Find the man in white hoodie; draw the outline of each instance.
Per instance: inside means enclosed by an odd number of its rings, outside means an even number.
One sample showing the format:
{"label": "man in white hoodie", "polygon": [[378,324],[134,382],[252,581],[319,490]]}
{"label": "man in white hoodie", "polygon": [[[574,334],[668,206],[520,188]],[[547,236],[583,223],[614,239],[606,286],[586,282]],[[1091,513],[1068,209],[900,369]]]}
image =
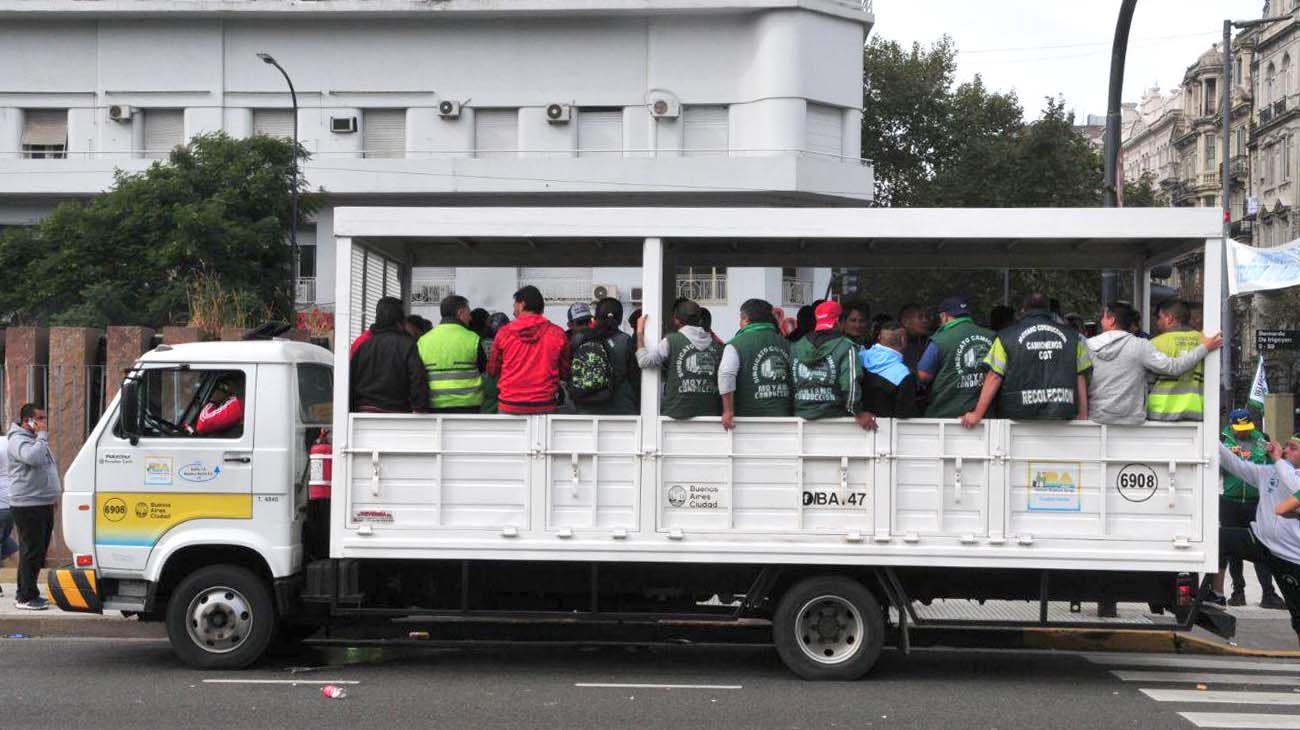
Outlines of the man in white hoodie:
{"label": "man in white hoodie", "polygon": [[635,356],[640,369],[664,369],[664,390],[661,413],[675,419],[687,419],[705,416],[722,416],[722,408],[717,376],[724,349],[703,326],[703,311],[695,301],[681,299],[674,308],[673,319],[676,330],[662,339],[652,347],[647,346],[645,335],[646,315],[642,316],[637,325],[637,349]]}
{"label": "man in white hoodie", "polygon": [[1110,425],[1141,425],[1147,418],[1146,404],[1148,373],[1177,377],[1195,368],[1208,354],[1222,347],[1222,335],[1201,336],[1201,345],[1182,356],[1171,358],[1158,350],[1150,341],[1135,336],[1129,332],[1138,314],[1132,307],[1122,302],[1113,302],[1106,306],[1101,318],[1102,333],[1086,341],[1094,365],[1088,395],[1091,420]]}

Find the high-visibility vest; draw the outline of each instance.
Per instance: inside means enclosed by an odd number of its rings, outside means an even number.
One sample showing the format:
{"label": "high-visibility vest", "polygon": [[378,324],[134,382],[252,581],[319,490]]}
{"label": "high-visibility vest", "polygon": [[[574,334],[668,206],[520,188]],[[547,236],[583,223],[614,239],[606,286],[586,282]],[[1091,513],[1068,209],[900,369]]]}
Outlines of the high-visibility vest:
{"label": "high-visibility vest", "polygon": [[[1179,377],[1157,376],[1150,387],[1147,400],[1147,419],[1154,421],[1199,421],[1203,420],[1204,402],[1203,390],[1204,384],[1203,363],[1198,363],[1194,369]],[[1202,343],[1200,332],[1187,330],[1164,333],[1152,339],[1152,343],[1158,350],[1171,358],[1175,358],[1193,350]]]}
{"label": "high-visibility vest", "polygon": [[434,409],[480,407],[484,398],[482,373],[477,369],[480,336],[458,323],[441,323],[421,337],[418,342],[419,355],[426,369],[430,392],[430,405]]}

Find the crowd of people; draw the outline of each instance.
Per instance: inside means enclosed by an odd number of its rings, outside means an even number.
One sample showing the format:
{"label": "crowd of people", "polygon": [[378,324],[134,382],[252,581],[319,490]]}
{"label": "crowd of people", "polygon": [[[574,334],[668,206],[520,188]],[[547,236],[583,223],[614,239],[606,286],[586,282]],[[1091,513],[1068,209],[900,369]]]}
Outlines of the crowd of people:
{"label": "crowd of people", "polygon": [[637,415],[640,411],[641,369],[662,371],[661,414],[676,419],[720,417],[723,428],[733,429],[736,417],[852,418],[865,429],[875,429],[877,418],[956,418],[969,429],[990,417],[1055,420],[1078,419],[1113,425],[1203,418],[1203,358],[1223,345],[1221,335],[1206,336],[1191,326],[1193,310],[1185,301],[1167,300],[1156,309],[1157,337],[1140,332],[1140,314],[1124,301],[1106,304],[1095,328],[1078,317],[1061,315],[1054,301],[1041,293],[1028,296],[1019,314],[1000,306],[989,313],[988,326],[977,323],[968,300],[958,295],[939,302],[933,320],[929,308],[912,303],[893,316],[874,316],[867,302],[817,301],[789,317],[766,300],[749,299],[739,307],[740,328],[728,342],[712,330],[710,310],[687,298],[675,301],[666,335],[654,343],[646,340],[647,315],[636,312],[627,320],[634,337],[623,331],[623,307],[616,298],[570,306],[565,330],[544,317],[545,301],[536,287],[525,286],[514,294],[514,319],[473,308],[463,296],[449,295],[440,304],[440,323],[404,315],[400,300],[385,297],[377,305],[374,324],[351,345],[351,410],[373,412]]}

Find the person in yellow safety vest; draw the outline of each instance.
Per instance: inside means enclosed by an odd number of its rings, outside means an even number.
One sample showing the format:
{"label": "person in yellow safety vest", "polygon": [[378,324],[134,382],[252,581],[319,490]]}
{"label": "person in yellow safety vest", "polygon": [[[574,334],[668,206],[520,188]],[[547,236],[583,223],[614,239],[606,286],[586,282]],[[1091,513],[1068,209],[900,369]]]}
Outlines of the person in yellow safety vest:
{"label": "person in yellow safety vest", "polygon": [[[1153,421],[1202,421],[1204,408],[1204,368],[1203,363],[1180,376],[1155,376],[1148,392],[1147,403],[1147,419]],[[1158,305],[1156,311],[1156,321],[1161,334],[1152,339],[1152,344],[1162,353],[1171,358],[1177,358],[1196,349],[1201,343],[1201,333],[1190,326],[1192,312],[1187,303],[1178,299],[1169,299]]]}
{"label": "person in yellow safety vest", "polygon": [[418,339],[418,351],[428,376],[431,410],[436,413],[479,413],[484,399],[483,373],[486,362],[479,335],[470,329],[471,311],[466,297],[452,294],[444,298],[440,304],[441,322]]}

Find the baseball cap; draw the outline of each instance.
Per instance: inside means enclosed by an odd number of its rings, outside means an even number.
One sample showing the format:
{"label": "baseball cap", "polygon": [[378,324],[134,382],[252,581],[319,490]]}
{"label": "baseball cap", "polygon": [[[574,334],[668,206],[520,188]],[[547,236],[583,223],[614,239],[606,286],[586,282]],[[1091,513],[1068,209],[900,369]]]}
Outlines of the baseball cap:
{"label": "baseball cap", "polygon": [[570,306],[567,314],[568,322],[573,323],[591,319],[593,315],[590,307],[587,303],[579,302]]}
{"label": "baseball cap", "polygon": [[842,307],[837,301],[825,301],[816,308],[815,313],[815,331],[822,331],[831,329],[835,327],[842,313]]}
{"label": "baseball cap", "polygon": [[1236,432],[1243,432],[1255,430],[1255,426],[1248,410],[1244,409],[1235,409],[1229,413],[1229,420],[1232,430]]}
{"label": "baseball cap", "polygon": [[945,299],[941,302],[938,308],[938,312],[952,316],[968,316],[972,314],[967,298],[958,296],[953,296]]}

